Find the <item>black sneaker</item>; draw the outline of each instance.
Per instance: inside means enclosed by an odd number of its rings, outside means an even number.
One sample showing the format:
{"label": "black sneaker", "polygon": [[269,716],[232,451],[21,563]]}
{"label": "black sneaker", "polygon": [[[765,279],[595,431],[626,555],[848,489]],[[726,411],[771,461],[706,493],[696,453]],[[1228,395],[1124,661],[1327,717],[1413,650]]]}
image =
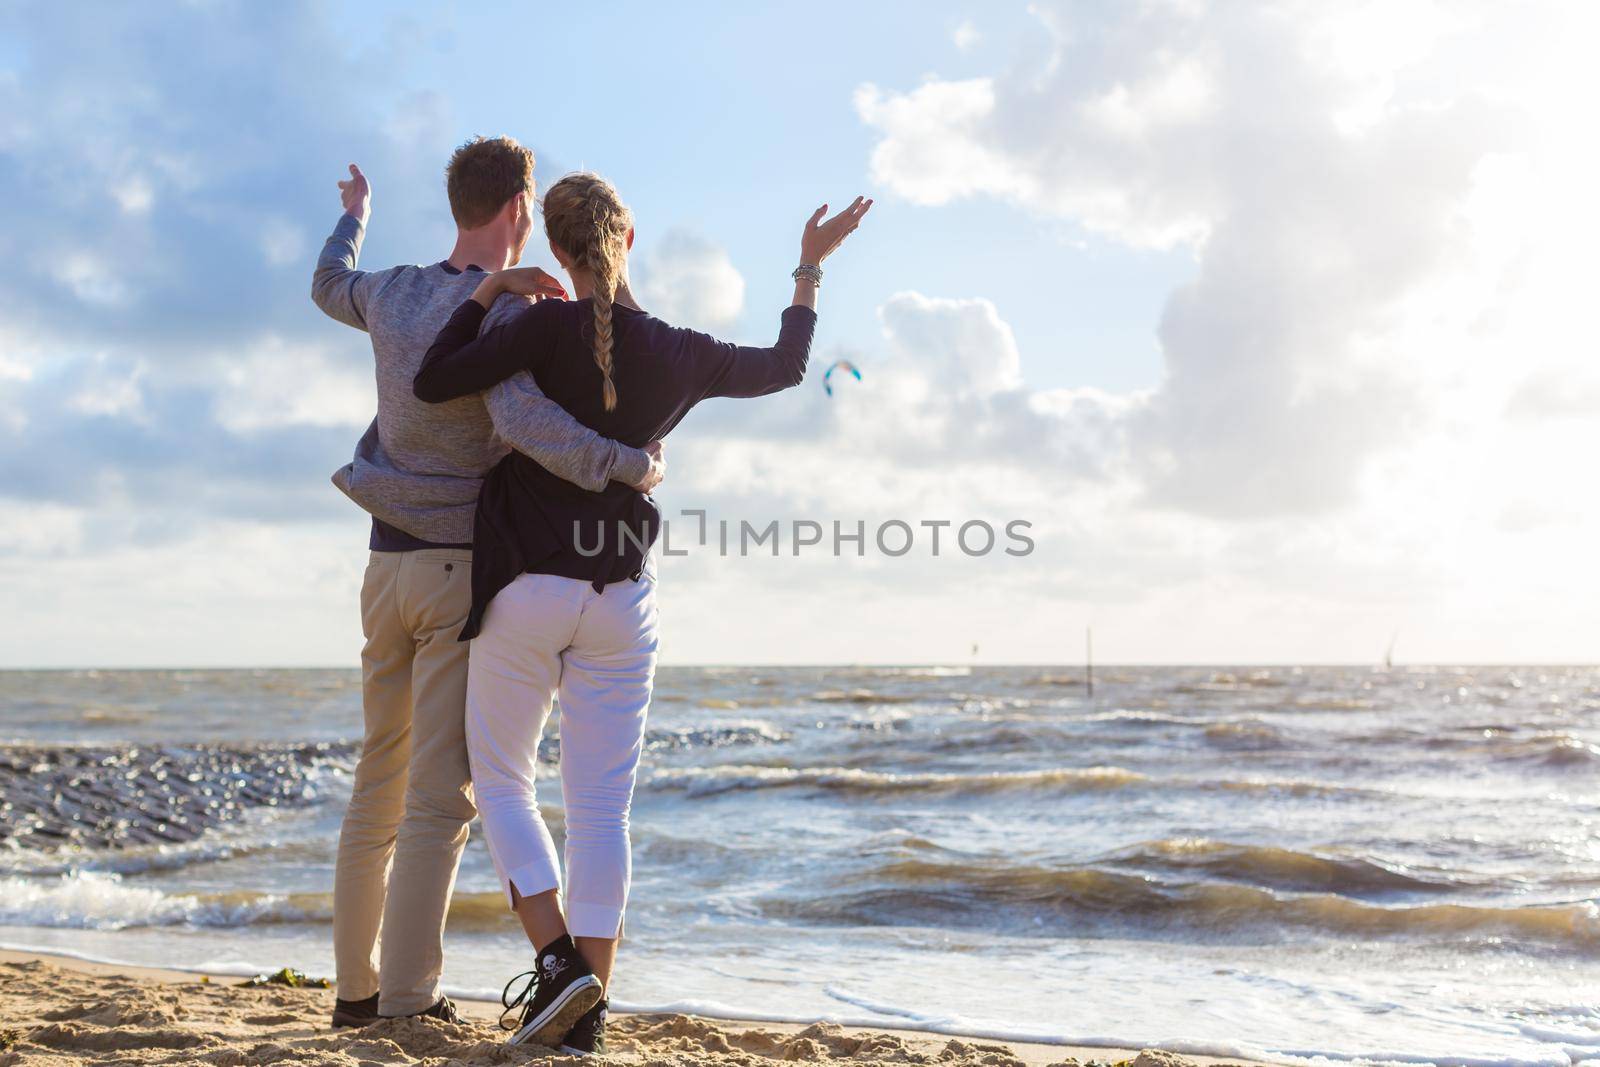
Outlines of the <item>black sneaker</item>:
{"label": "black sneaker", "polygon": [[412,1013],[406,1017],[414,1018],[425,1017],[437,1019],[451,1023],[460,1023],[461,1019],[453,1002],[447,997],[442,997],[439,1001],[429,1008],[419,1012]]}
{"label": "black sneaker", "polygon": [[608,1008],[608,1000],[603,998],[574,1024],[560,1044],[559,1051],[574,1056],[604,1055],[606,1051],[605,1026]]}
{"label": "black sneaker", "polygon": [[[505,1009],[501,1018],[501,1028],[515,1031],[506,1044],[517,1045],[533,1043],[554,1047],[599,1000],[602,994],[602,984],[579,954],[569,936],[564,936],[538,953],[537,969],[515,976],[503,990],[502,1002]],[[515,999],[510,996],[512,986],[525,976],[529,980]],[[515,1026],[506,1025],[506,1017],[520,1006],[521,1014]]]}
{"label": "black sneaker", "polygon": [[368,998],[357,1000],[336,999],[331,1023],[334,1028],[363,1027],[379,1020],[378,1010],[379,994],[374,994]]}

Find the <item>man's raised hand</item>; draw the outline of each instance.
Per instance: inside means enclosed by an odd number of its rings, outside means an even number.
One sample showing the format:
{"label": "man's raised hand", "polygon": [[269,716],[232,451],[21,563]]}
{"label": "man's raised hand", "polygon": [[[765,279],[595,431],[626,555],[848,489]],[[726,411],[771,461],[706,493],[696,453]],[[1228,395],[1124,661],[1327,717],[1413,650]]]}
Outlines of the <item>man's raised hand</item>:
{"label": "man's raised hand", "polygon": [[366,177],[355,163],[349,164],[350,179],[338,181],[342,204],[346,212],[365,224],[370,216],[370,186]]}

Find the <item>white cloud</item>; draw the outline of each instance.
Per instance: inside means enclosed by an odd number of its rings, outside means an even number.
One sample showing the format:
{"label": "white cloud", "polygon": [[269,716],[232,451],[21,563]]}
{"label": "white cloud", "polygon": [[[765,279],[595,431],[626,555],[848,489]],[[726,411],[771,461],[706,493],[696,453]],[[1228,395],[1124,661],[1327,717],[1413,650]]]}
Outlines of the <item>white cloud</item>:
{"label": "white cloud", "polygon": [[25,382],[31,380],[34,370],[31,365],[6,352],[0,352],[0,382],[9,381]]}
{"label": "white cloud", "polygon": [[454,134],[450,107],[446,98],[438,91],[422,90],[407,93],[397,101],[383,128],[390,140],[399,145],[416,148],[431,146],[450,139]]}
{"label": "white cloud", "polygon": [[964,394],[985,395],[1018,388],[1021,383],[1020,360],[1012,330],[1001,318],[993,303],[985,299],[931,299],[913,291],[893,295],[879,311],[892,352],[904,359],[924,362],[926,377],[939,389]]}
{"label": "white cloud", "polygon": [[[1095,10],[1056,4],[1037,9],[1056,46],[1047,66],[952,83],[935,79],[904,93],[865,86],[856,94],[859,115],[881,134],[871,160],[875,178],[916,203],[938,204],[976,195],[997,196],[1133,247],[1193,247],[1198,275],[1170,295],[1158,330],[1167,370],[1161,386],[1130,416],[1130,438],[1152,501],[1194,512],[1246,516],[1324,512],[1351,502],[1373,457],[1408,440],[1431,413],[1443,361],[1404,347],[1412,299],[1460,273],[1471,238],[1464,219],[1480,162],[1518,143],[1507,116],[1467,88],[1402,92],[1403,79],[1463,29],[1460,17],[1411,4],[1391,23],[1389,6],[1127,5]],[[1426,339],[1436,351],[1453,323],[1434,322]]]}
{"label": "white cloud", "polygon": [[347,427],[359,430],[369,422],[375,409],[374,386],[370,373],[334,361],[319,347],[289,343],[271,335],[244,352],[219,358],[217,373],[218,383],[213,400],[213,414],[218,423],[232,433],[245,434],[288,426]]}
{"label": "white cloud", "polygon": [[69,396],[67,403],[69,409],[83,415],[122,419],[137,423],[146,420],[142,383],[149,369],[143,360],[114,358],[105,353],[96,353],[94,357],[78,370],[80,383]]}
{"label": "white cloud", "polygon": [[745,282],[724,249],[685,230],[669,230],[641,261],[640,297],[652,313],[669,322],[713,333],[731,328],[737,321],[743,309]]}
{"label": "white cloud", "polygon": [[18,330],[8,328],[8,324],[0,322],[0,428],[14,434],[21,434],[28,426],[28,412],[21,398],[27,386],[36,376],[38,358],[35,342]]}
{"label": "white cloud", "polygon": [[994,80],[981,78],[962,81],[931,81],[905,94],[887,93],[870,84],[856,91],[854,104],[862,120],[886,134],[872,153],[872,177],[916,204],[933,205],[983,193],[1030,202],[1037,194],[1034,178],[1014,167],[1004,151],[984,143],[980,133],[997,110]]}
{"label": "white cloud", "polygon": [[153,205],[155,196],[153,187],[147,179],[137,174],[129,174],[112,181],[111,193],[123,212],[130,215],[140,215],[147,214]]}
{"label": "white cloud", "polygon": [[28,505],[13,505],[0,510],[0,555],[16,559],[71,555],[82,549],[83,539],[83,516],[79,509],[47,503]]}
{"label": "white cloud", "polygon": [[982,34],[971,20],[964,20],[951,31],[951,39],[957,48],[963,51],[967,51],[978,44],[982,38]]}
{"label": "white cloud", "polygon": [[69,289],[77,299],[86,304],[105,307],[118,307],[128,304],[131,293],[117,268],[85,252],[77,251],[66,254],[51,268],[55,278]]}
{"label": "white cloud", "polygon": [[[929,659],[959,659],[967,639],[1050,660],[1061,640],[1037,622],[1093,619],[1123,657],[1376,660],[1397,626],[1405,660],[1556,660],[1585,656],[1597,633],[1572,585],[1592,574],[1600,507],[1585,491],[1600,444],[1588,322],[1593,248],[1600,244],[1600,149],[1579,132],[1597,79],[1576,29],[1548,16],[1478,24],[1425,6],[1357,9],[1140,6],[1077,11],[1070,34],[1056,8],[1044,10],[1059,47],[1050,67],[891,92],[867,85],[856,96],[862,120],[879,130],[874,175],[909,201],[936,206],[979,195],[1008,199],[1037,218],[1064,218],[1126,246],[1190,246],[1197,276],[1172,294],[1158,324],[1167,374],[1144,393],[1029,389],[1020,369],[1029,362],[996,309],[984,302],[900,293],[884,304],[882,346],[847,352],[865,371],[830,401],[797,397],[767,421],[795,434],[674,441],[683,488],[737,513],[788,506],[825,514],[927,516],[940,510],[1027,515],[1038,524],[1040,555],[1019,573],[852,568],[853,589],[895,589],[895,597],[856,596],[853,625],[825,653],[849,659],[851,645],[916,633]],[[781,595],[797,641],[828,614],[820,592],[843,579],[824,564],[794,570],[781,586],[752,563],[716,561],[719,572],[687,577]],[[911,604],[920,582],[941,592]],[[996,594],[987,606],[969,582]]]}
{"label": "white cloud", "polygon": [[276,267],[303,265],[308,254],[309,244],[304,229],[283,219],[270,219],[263,225],[261,237],[262,252],[269,264]]}
{"label": "white cloud", "polygon": [[104,544],[87,545],[82,512],[53,506],[9,506],[0,513],[0,582],[21,609],[0,615],[0,643],[7,666],[145,666],[156,664],[230,667],[259,664],[358,663],[361,639],[358,615],[353,609],[359,591],[364,539],[359,522],[273,527],[208,515],[185,524],[179,537],[148,544],[138,537],[142,514],[110,509],[119,531]]}
{"label": "white cloud", "polygon": [[1600,376],[1580,370],[1566,371],[1549,368],[1542,368],[1527,378],[1511,396],[1507,406],[1507,414],[1517,419],[1538,420],[1554,417],[1600,418]]}

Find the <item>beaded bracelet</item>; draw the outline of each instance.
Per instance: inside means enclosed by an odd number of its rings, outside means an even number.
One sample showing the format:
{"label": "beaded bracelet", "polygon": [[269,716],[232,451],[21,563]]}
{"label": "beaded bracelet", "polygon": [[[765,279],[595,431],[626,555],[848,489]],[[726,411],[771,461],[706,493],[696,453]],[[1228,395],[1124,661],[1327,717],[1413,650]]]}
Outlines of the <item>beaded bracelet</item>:
{"label": "beaded bracelet", "polygon": [[819,289],[822,281],[822,270],[817,264],[801,263],[792,273],[792,278],[797,281],[808,281]]}

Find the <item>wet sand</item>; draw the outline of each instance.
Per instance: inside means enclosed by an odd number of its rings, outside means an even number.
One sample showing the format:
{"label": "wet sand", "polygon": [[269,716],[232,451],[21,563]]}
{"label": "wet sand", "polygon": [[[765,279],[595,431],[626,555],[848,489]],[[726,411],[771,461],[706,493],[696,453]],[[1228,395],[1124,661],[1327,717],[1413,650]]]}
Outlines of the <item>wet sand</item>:
{"label": "wet sand", "polygon": [[[227,1067],[288,1062],[315,1067],[425,1063],[430,1067],[577,1061],[549,1050],[507,1047],[494,1024],[500,1005],[469,1001],[460,1003],[468,1022],[458,1026],[433,1020],[387,1020],[358,1031],[330,1031],[331,991],[277,987],[242,988],[235,977],[91,963],[64,957],[0,950],[0,1067],[111,1063],[130,1065],[208,1064]],[[920,1032],[719,1020],[687,1015],[615,1013],[608,1030],[610,1050],[603,1061],[666,1067],[696,1065],[752,1067],[777,1061],[870,1064],[935,1064],[945,1067],[1064,1067],[1092,1062],[1147,1067],[1257,1063],[1127,1049],[1090,1048],[953,1038]]]}

